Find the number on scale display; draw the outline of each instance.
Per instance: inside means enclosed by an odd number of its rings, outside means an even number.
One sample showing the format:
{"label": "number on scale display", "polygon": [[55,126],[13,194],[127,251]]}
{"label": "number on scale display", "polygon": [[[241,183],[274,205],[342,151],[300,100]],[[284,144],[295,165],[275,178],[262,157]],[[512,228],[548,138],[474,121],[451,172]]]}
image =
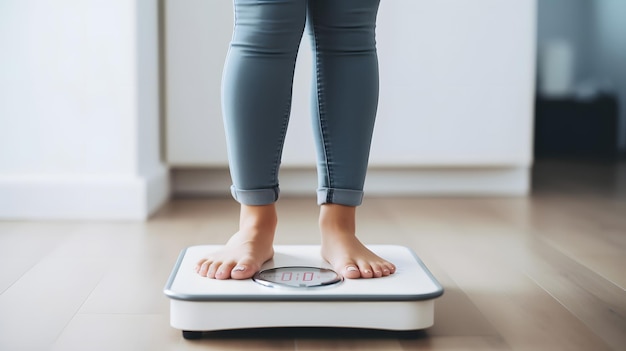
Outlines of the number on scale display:
{"label": "number on scale display", "polygon": [[[280,280],[289,282],[292,281],[313,281],[313,280],[315,276],[315,272],[305,272],[299,273],[287,272],[283,272],[281,275]],[[317,279],[321,279],[322,278],[318,275]]]}
{"label": "number on scale display", "polygon": [[329,269],[314,267],[279,267],[262,271],[256,274],[253,279],[257,282],[263,285],[273,287],[278,287],[282,286],[300,288],[307,288],[312,287],[325,286],[340,282],[343,280],[337,273]]}

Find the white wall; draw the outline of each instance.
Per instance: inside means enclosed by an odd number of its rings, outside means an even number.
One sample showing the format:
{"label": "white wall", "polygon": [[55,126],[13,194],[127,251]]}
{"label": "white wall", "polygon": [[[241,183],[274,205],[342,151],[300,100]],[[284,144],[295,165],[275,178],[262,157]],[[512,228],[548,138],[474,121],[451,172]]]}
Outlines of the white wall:
{"label": "white wall", "polygon": [[226,143],[221,116],[221,83],[222,70],[228,49],[233,25],[232,1],[176,0],[164,0],[165,52],[164,57],[166,68],[166,109],[167,123],[165,132],[166,158],[170,164],[176,159],[178,165],[193,166],[205,164],[207,152],[216,158],[223,157],[218,163],[223,164],[227,163],[226,152]]}
{"label": "white wall", "polygon": [[2,51],[0,69],[0,218],[144,218],[168,197],[168,173],[161,163],[159,153],[158,44],[157,0],[56,0],[2,0],[0,4],[0,47]]}
{"label": "white wall", "polygon": [[509,2],[497,0],[432,0],[426,1],[394,0],[381,2],[377,26],[377,38],[380,66],[380,101],[370,160],[371,166],[464,167],[498,166],[513,167],[529,167],[532,163],[532,122],[535,76],[534,60],[536,44],[535,29],[536,1],[530,0]]}

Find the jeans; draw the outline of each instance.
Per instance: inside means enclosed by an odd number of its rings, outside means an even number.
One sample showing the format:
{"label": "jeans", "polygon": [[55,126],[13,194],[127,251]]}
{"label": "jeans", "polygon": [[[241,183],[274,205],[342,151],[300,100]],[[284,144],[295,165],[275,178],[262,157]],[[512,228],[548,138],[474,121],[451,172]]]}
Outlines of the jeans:
{"label": "jeans", "polygon": [[297,53],[307,20],[314,56],[314,74],[312,94],[312,125],[316,147],[318,183],[317,196],[318,204],[332,203],[350,206],[361,205],[363,190],[378,102],[378,63],[375,38],[375,29],[379,0],[234,0],[235,27],[223,74],[222,91],[222,104],[230,169],[233,184],[231,190],[233,197],[244,205],[265,205],[277,201],[279,194],[278,174],[284,141],[290,114],[293,79]]}

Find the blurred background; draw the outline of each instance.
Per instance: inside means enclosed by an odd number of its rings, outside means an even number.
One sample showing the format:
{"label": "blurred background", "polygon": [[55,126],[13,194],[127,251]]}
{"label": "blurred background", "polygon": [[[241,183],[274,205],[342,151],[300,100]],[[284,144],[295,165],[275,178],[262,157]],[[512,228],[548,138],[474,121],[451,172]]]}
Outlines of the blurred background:
{"label": "blurred background", "polygon": [[[227,196],[230,183],[220,105],[220,78],[232,27],[231,1],[172,0],[62,1],[8,0],[0,1],[0,219],[146,219],[173,196]],[[381,96],[366,192],[372,195],[472,195],[525,196],[533,190],[533,168],[545,160],[565,160],[569,162],[618,164],[626,149],[626,43],[624,39],[626,2],[619,0],[429,1],[395,0],[382,2],[379,15],[378,36],[381,76]],[[314,196],[316,184],[312,136],[309,130],[309,100],[312,62],[308,37],[304,35],[295,81],[292,117],[285,147],[281,180],[284,195]]]}
{"label": "blurred background", "polygon": [[[413,249],[444,287],[445,293],[436,303],[434,327],[414,335],[380,337],[367,330],[359,336],[346,335],[344,329],[311,337],[290,333],[274,339],[263,332],[188,342],[170,324],[169,301],[161,292],[180,250],[191,245],[221,245],[237,230],[239,206],[229,195],[230,183],[220,104],[220,81],[233,25],[231,0],[0,0],[0,350],[374,350],[626,350],[626,77],[626,0],[381,0],[377,30],[381,94],[363,206],[359,207],[358,236],[366,244],[399,244]],[[295,78],[292,114],[280,171],[281,199],[277,205],[280,218],[275,244],[319,244],[313,142],[310,130],[309,102],[312,60],[308,35],[303,37]]]}

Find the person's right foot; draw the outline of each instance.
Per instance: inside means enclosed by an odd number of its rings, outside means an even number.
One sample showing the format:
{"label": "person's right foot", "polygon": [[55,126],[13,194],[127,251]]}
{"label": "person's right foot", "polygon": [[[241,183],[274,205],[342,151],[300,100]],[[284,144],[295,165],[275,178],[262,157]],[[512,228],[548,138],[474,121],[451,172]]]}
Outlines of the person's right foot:
{"label": "person's right foot", "polygon": [[250,278],[259,271],[263,263],[271,259],[274,253],[273,246],[274,233],[277,225],[276,213],[273,205],[263,206],[242,206],[240,225],[240,230],[232,236],[223,248],[210,254],[198,261],[195,270],[200,276],[216,279],[245,279]]}
{"label": "person's right foot", "polygon": [[250,239],[252,235],[241,231],[234,234],[225,246],[219,250],[209,254],[198,262],[195,268],[197,273],[202,276],[215,279],[246,279],[252,277],[255,273],[259,271],[263,263],[271,259],[274,255],[272,242],[267,243],[266,240],[258,240]]}

